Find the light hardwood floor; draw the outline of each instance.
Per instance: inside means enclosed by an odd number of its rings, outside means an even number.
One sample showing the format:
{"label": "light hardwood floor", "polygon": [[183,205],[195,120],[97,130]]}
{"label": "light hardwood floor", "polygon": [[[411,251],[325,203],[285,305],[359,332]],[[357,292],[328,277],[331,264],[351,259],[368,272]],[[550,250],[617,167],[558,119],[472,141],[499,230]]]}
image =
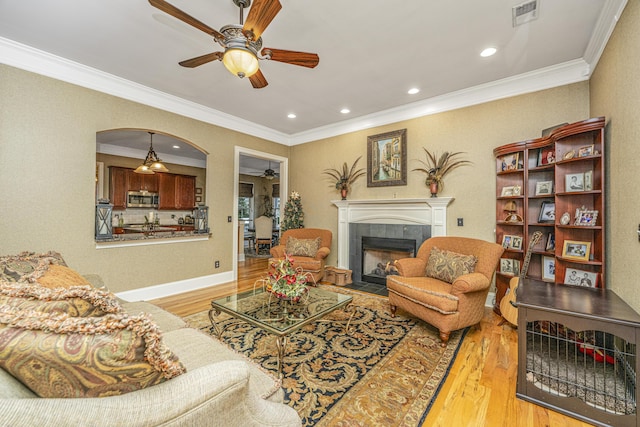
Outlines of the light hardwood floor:
{"label": "light hardwood floor", "polygon": [[[523,426],[528,427],[551,426],[582,427],[590,425],[516,398],[515,393],[517,370],[517,331],[508,325],[499,325],[501,319],[487,307],[480,331],[472,328],[465,338],[447,379],[422,426],[468,427],[473,426]],[[213,287],[150,301],[180,316],[185,316],[205,310],[209,308],[211,299],[218,298],[239,290],[250,289],[257,278],[263,275],[267,267],[267,259],[249,259],[238,264],[238,281]]]}

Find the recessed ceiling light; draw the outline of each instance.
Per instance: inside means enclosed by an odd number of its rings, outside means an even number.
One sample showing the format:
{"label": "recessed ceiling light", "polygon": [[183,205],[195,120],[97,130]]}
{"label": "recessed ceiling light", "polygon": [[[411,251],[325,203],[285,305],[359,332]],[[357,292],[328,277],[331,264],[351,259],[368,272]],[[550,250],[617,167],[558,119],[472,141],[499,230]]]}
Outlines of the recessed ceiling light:
{"label": "recessed ceiling light", "polygon": [[292,113],[290,113],[286,116],[291,119],[298,117],[295,115],[297,114]]}
{"label": "recessed ceiling light", "polygon": [[351,112],[350,111],[348,108],[344,108],[339,111],[343,114],[347,114]]}
{"label": "recessed ceiling light", "polygon": [[479,54],[483,57],[488,57],[494,55],[497,51],[497,49],[493,47],[490,47],[485,49]]}
{"label": "recessed ceiling light", "polygon": [[182,148],[178,145],[173,145],[173,148],[175,149],[179,149]]}
{"label": "recessed ceiling light", "polygon": [[415,94],[419,93],[420,91],[420,89],[416,88],[412,88],[408,90],[408,94],[412,95]]}

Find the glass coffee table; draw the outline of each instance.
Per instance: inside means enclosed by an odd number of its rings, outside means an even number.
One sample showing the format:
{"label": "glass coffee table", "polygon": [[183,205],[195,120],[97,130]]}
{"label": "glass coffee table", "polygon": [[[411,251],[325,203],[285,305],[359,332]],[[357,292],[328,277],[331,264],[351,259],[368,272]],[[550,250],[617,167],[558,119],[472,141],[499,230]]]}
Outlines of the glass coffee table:
{"label": "glass coffee table", "polygon": [[222,312],[245,321],[276,336],[278,376],[282,377],[282,363],[288,336],[309,323],[320,320],[328,314],[338,309],[343,309],[349,316],[345,326],[345,333],[349,333],[349,326],[355,313],[355,307],[351,296],[311,287],[299,302],[293,302],[278,299],[262,287],[257,287],[253,290],[236,294],[211,301],[211,308],[208,314],[212,325],[211,330],[221,337],[223,331],[214,318]]}

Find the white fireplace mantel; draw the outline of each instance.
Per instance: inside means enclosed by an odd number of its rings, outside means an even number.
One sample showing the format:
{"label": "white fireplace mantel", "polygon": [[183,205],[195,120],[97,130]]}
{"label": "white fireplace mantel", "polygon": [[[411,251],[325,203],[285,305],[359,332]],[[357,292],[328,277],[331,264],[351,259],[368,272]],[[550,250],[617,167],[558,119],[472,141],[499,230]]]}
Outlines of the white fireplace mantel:
{"label": "white fireplace mantel", "polygon": [[342,268],[348,268],[349,262],[349,223],[396,224],[408,224],[431,225],[431,236],[443,236],[447,234],[447,207],[454,199],[450,197],[437,197],[435,198],[386,199],[349,200],[335,200],[331,202],[338,207],[338,266]]}

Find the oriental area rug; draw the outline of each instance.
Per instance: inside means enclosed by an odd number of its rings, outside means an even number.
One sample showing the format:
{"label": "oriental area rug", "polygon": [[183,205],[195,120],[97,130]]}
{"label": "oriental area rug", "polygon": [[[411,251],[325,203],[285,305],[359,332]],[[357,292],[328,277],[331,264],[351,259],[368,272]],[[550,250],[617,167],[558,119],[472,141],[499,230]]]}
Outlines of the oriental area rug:
{"label": "oriental area rug", "polygon": [[[284,360],[282,385],[285,392],[285,403],[294,408],[302,418],[304,426],[419,426],[426,416],[454,361],[467,329],[453,332],[445,349],[441,347],[436,328],[400,312],[393,319],[390,315],[387,298],[351,291],[336,287],[319,285],[328,290],[352,295],[357,309],[351,324],[351,334],[345,334],[344,327],[348,314],[338,309],[320,321],[310,324],[289,336]],[[217,318],[224,329],[222,339],[232,349],[247,356],[276,375],[277,367],[275,336],[223,313]],[[206,311],[189,316],[185,320],[193,327],[209,332],[210,323]]]}

